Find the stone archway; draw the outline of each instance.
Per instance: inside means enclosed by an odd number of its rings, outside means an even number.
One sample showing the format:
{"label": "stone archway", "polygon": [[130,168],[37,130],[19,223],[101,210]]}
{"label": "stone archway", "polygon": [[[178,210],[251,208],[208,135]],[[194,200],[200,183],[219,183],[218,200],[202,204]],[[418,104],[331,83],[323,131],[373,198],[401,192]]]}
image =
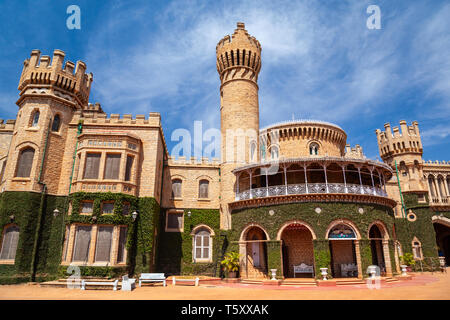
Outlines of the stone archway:
{"label": "stone archway", "polygon": [[327,233],[327,238],[329,241],[331,257],[331,272],[334,278],[357,277],[361,277],[362,275],[359,246],[359,240],[360,236],[359,233],[352,223],[347,223],[344,221],[338,221],[329,226]]}
{"label": "stone archway", "polygon": [[450,219],[443,217],[439,216],[435,216],[432,218],[434,228],[436,235],[436,243],[438,247],[438,253],[440,257],[444,257],[446,265],[450,267]]}
{"label": "stone archway", "polygon": [[266,278],[267,274],[267,248],[266,243],[269,239],[266,231],[260,225],[248,225],[241,234],[240,244],[241,264],[241,276],[248,278]]}
{"label": "stone archway", "polygon": [[314,273],[294,273],[294,267],[303,264],[314,267],[314,262],[313,239],[316,238],[314,233],[310,227],[303,223],[294,221],[283,226],[280,230],[278,235],[278,239],[282,240],[282,250],[283,270],[285,278],[304,277],[314,277]]}
{"label": "stone archway", "polygon": [[370,227],[369,232],[369,236],[372,258],[372,265],[376,265],[381,268],[380,269],[382,273],[386,271],[386,265],[383,252],[383,242],[382,244],[383,239],[382,234],[379,227],[375,224],[374,224]]}

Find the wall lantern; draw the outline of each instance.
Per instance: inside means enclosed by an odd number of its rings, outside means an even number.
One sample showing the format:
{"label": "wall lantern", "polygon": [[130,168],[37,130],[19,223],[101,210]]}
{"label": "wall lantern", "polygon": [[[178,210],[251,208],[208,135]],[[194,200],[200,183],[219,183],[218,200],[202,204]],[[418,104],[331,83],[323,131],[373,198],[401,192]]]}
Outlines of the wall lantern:
{"label": "wall lantern", "polygon": [[131,214],[132,216],[133,221],[135,221],[138,215],[139,214],[135,211]]}
{"label": "wall lantern", "polygon": [[191,217],[191,211],[188,211],[187,215],[188,213],[188,217]]}
{"label": "wall lantern", "polygon": [[12,223],[15,219],[15,217],[16,216],[13,215],[9,216],[9,217]]}
{"label": "wall lantern", "polygon": [[54,218],[55,216],[56,218],[59,214],[60,212],[56,207],[53,211]]}

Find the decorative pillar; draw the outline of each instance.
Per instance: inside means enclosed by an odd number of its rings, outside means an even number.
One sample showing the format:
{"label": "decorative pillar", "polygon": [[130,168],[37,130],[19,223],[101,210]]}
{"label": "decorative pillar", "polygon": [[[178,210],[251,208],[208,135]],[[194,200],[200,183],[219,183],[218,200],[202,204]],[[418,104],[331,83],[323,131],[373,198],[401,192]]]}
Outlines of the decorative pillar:
{"label": "decorative pillar", "polygon": [[242,278],[244,275],[245,273],[245,278],[248,278],[247,261],[247,247],[246,242],[240,242],[239,245],[239,251],[240,257],[239,255],[240,267],[240,277]]}
{"label": "decorative pillar", "polygon": [[344,187],[345,193],[348,193],[348,190],[346,182],[345,166],[342,166],[343,173],[344,183]]}
{"label": "decorative pillar", "polygon": [[398,247],[396,242],[394,242],[394,256],[396,268],[396,272],[399,273],[400,273],[401,269],[400,271],[400,265],[399,256]]}
{"label": "decorative pillar", "polygon": [[95,261],[95,254],[97,238],[97,232],[98,226],[97,224],[93,224],[92,226],[91,233],[91,238],[89,250],[88,263],[92,265]]}
{"label": "decorative pillar", "polygon": [[329,193],[328,183],[327,180],[326,165],[322,166],[324,167],[325,180],[326,188],[326,193]]}
{"label": "decorative pillar", "polygon": [[266,181],[266,195],[267,197],[269,196],[269,192],[268,177],[268,168],[265,168],[265,172],[266,178],[265,177]]}
{"label": "decorative pillar", "polygon": [[239,182],[240,172],[236,177],[236,199],[238,199],[239,191]]}
{"label": "decorative pillar", "polygon": [[306,170],[307,170],[306,168],[308,167],[304,166],[305,183],[306,191],[307,195],[309,192],[308,187],[307,174]]}
{"label": "decorative pillar", "polygon": [[358,170],[360,185],[361,193],[364,194],[364,190],[363,188],[361,175],[360,171],[360,167],[357,168]]}
{"label": "decorative pillar", "polygon": [[358,278],[362,279],[363,277],[362,263],[360,253],[360,247],[359,240],[353,240],[354,242],[356,258],[358,273]]}
{"label": "decorative pillar", "polygon": [[386,187],[386,185],[384,175],[385,174],[381,173],[382,181],[382,183],[385,194],[387,194]]}
{"label": "decorative pillar", "polygon": [[373,190],[373,194],[376,195],[375,187],[374,183],[373,174],[373,167],[370,171],[371,175],[371,178]]}
{"label": "decorative pillar", "polygon": [[439,203],[442,203],[442,200],[438,184],[438,178],[435,177],[435,179],[433,179],[433,183],[435,191],[436,194],[439,200]]}
{"label": "decorative pillar", "polygon": [[448,188],[447,179],[449,177],[445,176],[443,180],[444,189],[446,194],[446,198],[450,197],[450,193]]}
{"label": "decorative pillar", "polygon": [[285,186],[285,195],[288,195],[288,189],[287,174],[287,168],[285,165],[283,169],[284,169]]}
{"label": "decorative pillar", "polygon": [[390,276],[389,277],[393,275],[392,271],[392,267],[390,258],[389,247],[389,241],[387,240],[382,240],[383,253],[384,257],[386,272],[386,276]]}
{"label": "decorative pillar", "polygon": [[252,196],[252,170],[250,169],[249,173],[250,183],[250,187],[249,192],[250,190],[249,199],[250,199],[254,198]]}

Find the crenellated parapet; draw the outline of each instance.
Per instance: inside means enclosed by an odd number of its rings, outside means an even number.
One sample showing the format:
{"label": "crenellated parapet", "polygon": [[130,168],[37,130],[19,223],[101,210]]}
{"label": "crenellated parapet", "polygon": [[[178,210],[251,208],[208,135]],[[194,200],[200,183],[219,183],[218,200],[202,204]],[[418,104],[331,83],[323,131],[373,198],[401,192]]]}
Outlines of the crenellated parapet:
{"label": "crenellated parapet", "polygon": [[381,157],[384,161],[388,161],[394,157],[393,156],[410,154],[414,155],[421,156],[423,152],[421,139],[417,120],[413,121],[411,126],[408,126],[405,120],[400,120],[400,127],[394,127],[391,132],[391,127],[389,123],[384,124],[385,132],[378,129],[376,131],[379,150]]}
{"label": "crenellated parapet", "polygon": [[[61,50],[55,49],[51,60],[49,56],[41,56],[40,50],[32,50],[30,58],[25,60],[18,88],[21,92],[21,96],[25,94],[36,92],[25,90],[28,88],[38,88],[46,93],[52,93],[63,98],[65,95],[72,96],[79,104],[83,106],[88,104],[91,85],[93,78],[92,73],[86,74],[86,64],[78,60],[76,64],[68,60],[63,67],[65,53]],[[55,90],[48,91],[49,87]]]}
{"label": "crenellated parapet", "polygon": [[254,37],[249,35],[245,27],[244,23],[238,22],[237,27],[231,37],[228,35],[219,41],[216,47],[217,63],[217,70],[221,78],[222,85],[228,81],[239,79],[249,80],[256,84],[261,65],[261,46],[258,40]]}
{"label": "crenellated parapet", "polygon": [[207,157],[198,158],[194,157],[187,158],[183,156],[181,156],[177,158],[170,156],[169,156],[167,161],[167,165],[170,167],[182,166],[185,167],[216,167],[218,168],[220,164],[220,159],[216,158],[211,159]]}
{"label": "crenellated parapet", "polygon": [[134,118],[132,114],[109,114],[97,112],[87,112],[75,111],[73,119],[72,117],[71,125],[77,125],[81,120],[83,123],[83,125],[95,125],[97,126],[102,125],[116,127],[124,126],[131,127],[135,126],[138,127],[142,126],[151,127],[161,127],[161,118],[160,113],[156,112],[150,112],[148,116],[140,114],[134,116]]}
{"label": "crenellated parapet", "polygon": [[362,147],[359,144],[355,145],[355,147],[351,147],[350,144],[347,144],[345,148],[345,153],[344,157],[346,158],[350,158],[363,159],[365,158]]}
{"label": "crenellated parapet", "polygon": [[0,132],[13,132],[15,125],[16,120],[14,119],[7,120],[5,121],[4,119],[0,119]]}

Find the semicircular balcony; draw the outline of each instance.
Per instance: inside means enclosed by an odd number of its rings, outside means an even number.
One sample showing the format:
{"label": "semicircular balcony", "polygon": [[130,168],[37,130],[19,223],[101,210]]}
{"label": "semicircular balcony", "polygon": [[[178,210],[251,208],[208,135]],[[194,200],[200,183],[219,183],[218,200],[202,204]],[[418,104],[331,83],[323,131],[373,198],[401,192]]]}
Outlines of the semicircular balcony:
{"label": "semicircular balcony", "polygon": [[394,207],[396,204],[394,200],[388,198],[385,185],[393,175],[392,169],[384,163],[365,159],[355,159],[323,157],[325,158],[307,158],[287,159],[269,162],[251,164],[232,170],[236,177],[235,194],[235,202],[229,204],[233,209],[254,206],[268,205],[277,203],[323,201],[358,202],[375,203]]}

